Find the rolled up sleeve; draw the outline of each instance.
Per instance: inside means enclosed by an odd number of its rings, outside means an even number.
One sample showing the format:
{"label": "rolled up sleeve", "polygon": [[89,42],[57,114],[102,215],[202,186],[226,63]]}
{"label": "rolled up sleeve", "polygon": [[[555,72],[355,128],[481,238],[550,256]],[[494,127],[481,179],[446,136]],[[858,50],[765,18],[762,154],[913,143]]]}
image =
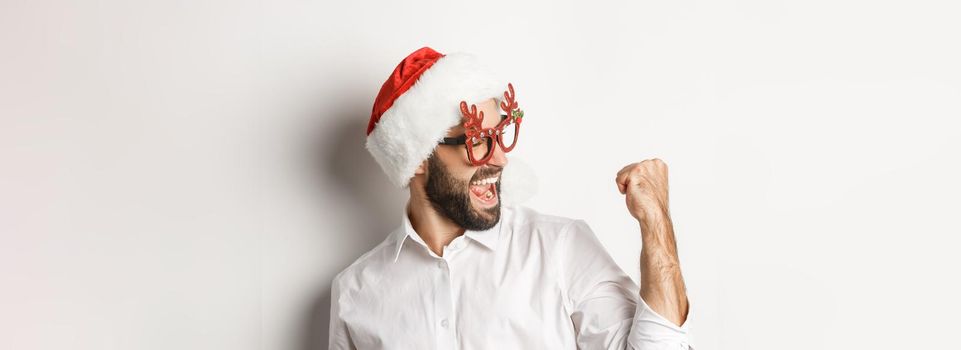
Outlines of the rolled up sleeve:
{"label": "rolled up sleeve", "polygon": [[692,350],[691,338],[689,330],[693,314],[692,308],[689,303],[688,314],[684,323],[679,326],[661,316],[651,309],[643,299],[638,297],[638,302],[628,343],[635,349],[654,350],[670,349],[675,350],[681,349]]}

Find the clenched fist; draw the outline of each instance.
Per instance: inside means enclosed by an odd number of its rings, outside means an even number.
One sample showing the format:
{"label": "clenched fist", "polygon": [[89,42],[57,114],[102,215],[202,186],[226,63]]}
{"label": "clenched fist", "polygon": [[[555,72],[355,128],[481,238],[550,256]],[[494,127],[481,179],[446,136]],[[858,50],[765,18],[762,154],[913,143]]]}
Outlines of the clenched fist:
{"label": "clenched fist", "polygon": [[649,219],[662,215],[669,216],[668,189],[668,171],[666,163],[659,159],[655,158],[632,164],[625,167],[618,172],[615,180],[620,192],[626,195],[626,202],[628,210],[642,225]]}

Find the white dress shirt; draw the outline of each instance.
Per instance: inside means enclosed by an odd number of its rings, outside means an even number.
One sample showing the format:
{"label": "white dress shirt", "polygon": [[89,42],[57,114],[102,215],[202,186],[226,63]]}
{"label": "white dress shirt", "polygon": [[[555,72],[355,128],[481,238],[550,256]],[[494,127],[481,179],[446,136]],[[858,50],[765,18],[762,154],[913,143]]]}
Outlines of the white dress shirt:
{"label": "white dress shirt", "polygon": [[690,318],[680,327],[657,314],[640,298],[638,287],[613,260],[584,221],[542,214],[525,207],[503,207],[499,224],[486,231],[467,231],[444,247],[442,257],[433,253],[415,231],[405,214],[402,224],[381,243],[338,274],[332,282],[329,349],[643,349],[691,349],[688,329]]}

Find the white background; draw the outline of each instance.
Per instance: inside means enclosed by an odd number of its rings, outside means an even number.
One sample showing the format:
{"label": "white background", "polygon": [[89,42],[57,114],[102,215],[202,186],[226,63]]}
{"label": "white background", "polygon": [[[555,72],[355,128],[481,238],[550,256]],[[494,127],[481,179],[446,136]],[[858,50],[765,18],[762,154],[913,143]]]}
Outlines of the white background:
{"label": "white background", "polygon": [[391,187],[363,146],[372,101],[387,75],[406,54],[426,44],[442,52],[472,51],[513,81],[526,115],[521,143],[511,157],[525,160],[539,177],[538,193],[526,204],[542,212],[586,219],[621,266],[636,280],[640,235],[612,181],[617,170],[631,162],[658,156],[670,165],[672,211],[685,276],[695,313],[695,342],[699,349],[941,349],[957,344],[959,209],[961,86],[961,11],[952,1],[689,1],[610,3],[418,2],[216,1],[2,1],[0,7],[0,349],[262,349],[301,350],[325,348],[331,277],[380,241],[399,220],[406,194]]}

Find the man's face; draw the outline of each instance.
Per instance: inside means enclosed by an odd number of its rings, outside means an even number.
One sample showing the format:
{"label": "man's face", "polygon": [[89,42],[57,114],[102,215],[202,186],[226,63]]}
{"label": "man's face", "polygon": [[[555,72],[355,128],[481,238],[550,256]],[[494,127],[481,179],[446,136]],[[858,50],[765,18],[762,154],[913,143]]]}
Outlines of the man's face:
{"label": "man's face", "polygon": [[[500,175],[508,160],[502,150],[495,144],[492,151],[494,153],[487,164],[473,167],[468,158],[465,146],[442,145],[437,147],[434,153],[427,161],[427,180],[424,188],[428,199],[438,212],[447,217],[463,228],[470,230],[485,230],[494,226],[500,219]],[[484,111],[483,128],[495,127],[500,121],[499,106],[494,98],[476,104],[479,111]],[[455,137],[464,134],[463,126],[459,125],[448,131],[447,137]]]}

